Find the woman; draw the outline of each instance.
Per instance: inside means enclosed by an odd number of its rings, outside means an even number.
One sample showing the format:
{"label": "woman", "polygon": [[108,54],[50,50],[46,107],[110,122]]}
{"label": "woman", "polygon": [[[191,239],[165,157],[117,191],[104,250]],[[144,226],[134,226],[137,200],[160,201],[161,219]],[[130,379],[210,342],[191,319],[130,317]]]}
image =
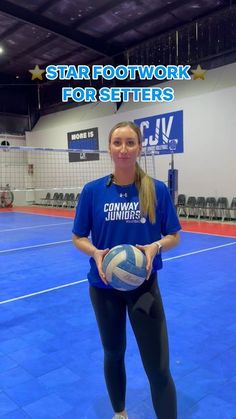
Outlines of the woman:
{"label": "woman", "polygon": [[[136,338],[145,371],[149,380],[153,405],[156,415],[160,419],[176,419],[177,415],[175,387],[169,369],[169,355],[168,342],[165,318],[159,289],[157,283],[157,270],[162,268],[161,252],[166,251],[175,246],[179,241],[179,235],[180,225],[168,191],[164,183],[150,178],[140,167],[136,161],[141,152],[142,142],[141,133],[138,127],[131,122],[122,122],[112,128],[109,135],[109,151],[114,164],[114,170],[113,174],[88,183],[83,190],[77,207],[73,230],[73,240],[76,247],[91,257],[88,277],[90,285],[90,296],[94,309],[99,329],[104,352],[104,372],[109,395],[115,414],[113,419],[124,419],[128,418],[125,407],[126,379],[124,360],[126,345],[126,311]],[[130,244],[135,245],[145,253],[147,261],[147,280],[135,290],[125,292],[113,289],[107,282],[102,267],[102,261],[109,249],[120,244]],[[125,206],[131,210],[122,211],[122,203],[126,202],[132,204]],[[92,240],[88,239],[90,232]]]}

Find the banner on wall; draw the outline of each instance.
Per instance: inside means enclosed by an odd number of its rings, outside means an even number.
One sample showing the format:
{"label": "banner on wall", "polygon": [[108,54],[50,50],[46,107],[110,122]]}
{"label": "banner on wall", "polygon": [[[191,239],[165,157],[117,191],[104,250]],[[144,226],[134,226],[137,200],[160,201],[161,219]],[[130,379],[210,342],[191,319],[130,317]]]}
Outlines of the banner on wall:
{"label": "banner on wall", "polygon": [[143,148],[147,153],[151,152],[155,152],[157,154],[162,154],[183,153],[184,149],[183,144],[183,110],[149,117],[134,120],[134,123],[139,126],[143,136]]}
{"label": "banner on wall", "polygon": [[81,152],[75,153],[69,151],[69,162],[77,162],[84,161],[99,160],[99,153],[93,152],[95,153],[86,153],[85,149],[86,150],[99,150],[98,129],[96,126],[96,128],[84,129],[85,130],[75,131],[67,133],[68,143],[68,150],[72,149],[81,150]]}

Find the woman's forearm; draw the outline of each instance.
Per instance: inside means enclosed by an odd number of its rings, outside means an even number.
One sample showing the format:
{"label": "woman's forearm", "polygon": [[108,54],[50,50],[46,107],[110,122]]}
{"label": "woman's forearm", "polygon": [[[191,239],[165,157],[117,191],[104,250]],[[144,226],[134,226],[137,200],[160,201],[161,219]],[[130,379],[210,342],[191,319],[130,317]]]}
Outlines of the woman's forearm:
{"label": "woman's forearm", "polygon": [[173,233],[175,234],[170,234],[163,237],[159,240],[158,239],[158,243],[160,243],[162,247],[162,251],[167,251],[171,249],[176,246],[179,242],[180,241],[180,237],[179,233]]}
{"label": "woman's forearm", "polygon": [[78,249],[83,252],[92,257],[94,256],[94,252],[97,250],[96,248],[87,237],[81,237],[77,236],[74,234],[72,238],[73,242],[77,249]]}

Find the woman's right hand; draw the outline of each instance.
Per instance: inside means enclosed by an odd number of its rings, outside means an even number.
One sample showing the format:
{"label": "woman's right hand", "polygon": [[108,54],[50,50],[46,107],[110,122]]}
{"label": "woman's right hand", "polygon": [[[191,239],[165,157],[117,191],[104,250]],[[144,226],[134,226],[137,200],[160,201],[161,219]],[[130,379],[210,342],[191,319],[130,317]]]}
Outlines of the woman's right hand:
{"label": "woman's right hand", "polygon": [[107,282],[106,277],[102,269],[102,263],[105,256],[109,251],[109,249],[108,248],[103,250],[97,249],[94,252],[93,257],[96,263],[99,274],[101,278],[105,285],[108,285],[108,280]]}

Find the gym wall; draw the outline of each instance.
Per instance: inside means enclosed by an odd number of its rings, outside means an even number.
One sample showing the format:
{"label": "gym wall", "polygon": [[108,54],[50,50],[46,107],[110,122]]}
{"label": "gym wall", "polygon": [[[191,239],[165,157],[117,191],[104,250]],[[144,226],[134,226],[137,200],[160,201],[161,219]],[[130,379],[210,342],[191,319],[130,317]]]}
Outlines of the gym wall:
{"label": "gym wall", "polygon": [[[175,166],[179,171],[179,192],[187,195],[220,196],[226,196],[230,200],[236,195],[235,184],[235,168],[236,142],[234,137],[236,130],[236,119],[235,115],[236,103],[236,63],[206,71],[205,80],[195,80],[164,83],[160,87],[171,86],[175,88],[175,100],[171,103],[162,103],[148,104],[128,102],[123,104],[117,112],[115,103],[93,103],[66,111],[60,112],[42,117],[35,126],[32,132],[26,133],[26,146],[44,147],[67,148],[67,132],[95,127],[99,128],[99,146],[101,150],[107,149],[107,140],[109,129],[116,123],[123,120],[132,120],[146,116],[156,115],[183,109],[184,117],[184,153],[175,155]],[[155,157],[157,177],[166,182],[170,159],[170,155]]]}

